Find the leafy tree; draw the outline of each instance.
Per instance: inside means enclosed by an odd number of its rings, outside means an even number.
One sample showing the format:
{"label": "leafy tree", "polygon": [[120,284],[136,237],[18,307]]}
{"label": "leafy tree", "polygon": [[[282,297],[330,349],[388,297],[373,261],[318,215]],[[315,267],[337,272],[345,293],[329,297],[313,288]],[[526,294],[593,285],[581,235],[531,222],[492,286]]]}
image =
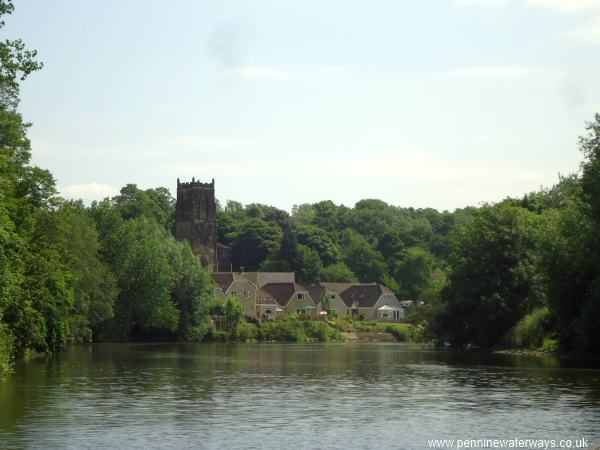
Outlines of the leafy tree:
{"label": "leafy tree", "polygon": [[294,266],[297,272],[297,277],[300,282],[306,284],[313,284],[318,282],[323,267],[320,258],[316,251],[307,247],[302,245],[298,245],[297,250],[297,258]]}
{"label": "leafy tree", "polygon": [[[549,218],[544,234],[542,257],[544,267],[547,274],[549,305],[556,324],[560,344],[566,349],[585,354],[600,354],[600,336],[597,330],[597,321],[600,317],[600,298],[599,294],[600,273],[600,114],[595,114],[595,120],[587,125],[587,135],[580,137],[580,146],[585,158],[582,165],[581,190],[571,186],[572,180],[560,180],[568,186],[560,194],[562,209],[547,212]],[[567,194],[561,194],[566,190]]]}
{"label": "leafy tree", "polygon": [[111,340],[118,339],[143,339],[175,332],[179,324],[179,313],[171,297],[174,286],[173,282],[174,278],[173,269],[169,262],[169,243],[172,237],[167,238],[164,228],[148,218],[141,217],[124,222],[120,226],[111,242],[112,245],[117,245],[120,250],[111,264],[117,277],[119,293],[115,306],[115,319],[108,321],[104,328],[103,337]]}
{"label": "leafy tree", "polygon": [[242,306],[238,300],[235,296],[229,296],[226,301],[224,310],[227,326],[227,328],[231,330],[235,330],[238,325],[243,321],[244,317],[244,311]]}
{"label": "leafy tree", "polygon": [[342,257],[340,249],[332,240],[326,231],[314,225],[305,225],[298,228],[296,234],[299,243],[308,247],[316,251],[324,265],[328,265],[335,264],[341,261]]}
{"label": "leafy tree", "polygon": [[399,292],[403,298],[418,300],[431,281],[432,270],[434,262],[434,257],[428,251],[418,247],[412,247],[407,250],[405,258],[397,264],[394,273],[394,279],[399,283]]}
{"label": "leafy tree", "polygon": [[259,219],[252,219],[245,222],[242,226],[242,230],[233,239],[232,253],[233,265],[239,267],[244,266],[246,270],[256,270],[260,264],[271,254],[279,249],[282,235],[281,229],[275,224],[263,221]]}
{"label": "leafy tree", "polygon": [[69,316],[69,341],[74,342],[92,342],[92,330],[96,328],[103,322],[114,316],[113,306],[118,293],[115,278],[109,268],[99,257],[100,244],[98,235],[91,217],[86,214],[84,206],[81,202],[69,202],[60,206],[57,215],[62,231],[56,243],[61,250],[62,262],[66,265],[73,276],[74,306]]}
{"label": "leafy tree", "polygon": [[337,263],[325,267],[321,270],[320,281],[331,282],[338,282],[349,283],[358,282],[358,279],[354,273],[343,263]]}
{"label": "leafy tree", "polygon": [[490,347],[496,344],[523,315],[542,302],[541,287],[541,277],[535,260],[537,218],[522,208],[501,204],[491,207],[485,207],[479,210],[470,224],[457,231],[454,243],[454,250],[451,256],[452,269],[447,286],[442,290],[441,297],[444,308],[437,320],[438,335],[455,345],[475,344],[481,347]]}
{"label": "leafy tree", "polygon": [[151,218],[161,225],[167,230],[172,230],[174,222],[174,215],[175,203],[169,192],[166,188],[162,188],[143,190],[139,189],[135,184],[128,184],[120,190],[120,195],[113,197],[112,201],[123,218],[125,220],[141,217]]}
{"label": "leafy tree", "polygon": [[211,278],[206,270],[202,268],[197,257],[193,253],[190,246],[186,243],[182,243],[169,239],[170,246],[169,257],[170,264],[173,270],[173,286],[171,297],[179,312],[179,327],[177,333],[177,337],[184,340],[201,341],[210,328],[210,318],[208,309],[214,290]]}
{"label": "leafy tree", "polygon": [[308,225],[312,223],[316,215],[315,209],[313,205],[307,204],[303,204],[299,205],[293,205],[292,210],[292,222],[297,226],[301,226]]}
{"label": "leafy tree", "polygon": [[363,236],[351,230],[346,230],[343,237],[344,259],[345,264],[356,274],[360,281],[365,283],[382,281],[385,273],[385,264],[381,256],[368,242]]}

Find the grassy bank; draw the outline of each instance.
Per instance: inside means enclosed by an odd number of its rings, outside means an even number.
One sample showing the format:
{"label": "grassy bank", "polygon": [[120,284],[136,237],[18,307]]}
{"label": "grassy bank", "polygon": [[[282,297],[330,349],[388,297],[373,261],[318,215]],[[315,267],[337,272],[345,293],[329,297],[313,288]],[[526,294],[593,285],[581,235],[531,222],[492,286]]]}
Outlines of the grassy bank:
{"label": "grassy bank", "polygon": [[212,328],[204,340],[222,342],[229,341],[246,342],[269,341],[285,342],[336,341],[344,340],[342,333],[355,333],[360,336],[367,333],[373,335],[372,341],[377,341],[376,334],[386,333],[392,336],[395,341],[402,342],[422,342],[419,330],[406,323],[385,323],[373,321],[354,321],[346,318],[327,320],[304,320],[294,315],[291,315],[281,319],[265,321],[257,321],[252,323],[244,322],[237,325],[232,329],[224,330]]}

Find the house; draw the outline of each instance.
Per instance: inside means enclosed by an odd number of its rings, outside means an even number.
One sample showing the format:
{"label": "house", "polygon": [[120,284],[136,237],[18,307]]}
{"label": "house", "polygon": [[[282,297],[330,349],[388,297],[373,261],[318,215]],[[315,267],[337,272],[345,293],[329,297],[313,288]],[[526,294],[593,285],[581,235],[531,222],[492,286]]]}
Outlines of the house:
{"label": "house", "polygon": [[[335,316],[342,317],[348,314],[349,310],[337,291],[329,287],[328,284],[335,284],[333,283],[321,283],[317,285],[306,286],[317,306],[319,312],[325,312],[330,316]],[[323,300],[327,300],[328,304],[328,308],[324,309]]]}
{"label": "house", "polygon": [[215,297],[224,299],[230,295],[234,295],[240,302],[247,317],[256,318],[268,316],[269,317],[277,317],[283,313],[282,307],[278,304],[276,298],[268,291],[263,288],[268,284],[287,283],[295,283],[295,277],[294,272],[215,272],[210,274],[215,284]]}
{"label": "house", "polygon": [[283,283],[270,283],[265,285],[262,289],[270,294],[272,297],[281,308],[284,314],[296,313],[303,316],[317,317],[317,305],[310,294],[309,290],[305,287],[295,282],[287,282]]}
{"label": "house", "polygon": [[228,273],[215,273],[211,274],[212,278],[215,283],[215,297],[224,299],[231,295],[235,296],[239,301],[244,311],[244,314],[249,317],[256,317],[256,302],[258,287],[240,273],[230,272]]}
{"label": "house", "polygon": [[384,285],[375,283],[328,283],[322,282],[321,285],[336,293],[340,298],[345,306],[347,313],[369,320],[398,320],[404,318],[404,309],[392,291]]}
{"label": "house", "polygon": [[[316,285],[304,286],[296,282],[294,272],[217,272],[211,274],[215,285],[215,298],[225,298],[230,295],[236,296],[244,309],[245,315],[252,318],[278,318],[292,313],[315,318],[323,311],[341,317],[351,314],[367,320],[396,320],[403,319],[405,310],[391,290],[384,285],[373,283],[334,283],[322,282]],[[323,300],[328,300],[327,312]]]}

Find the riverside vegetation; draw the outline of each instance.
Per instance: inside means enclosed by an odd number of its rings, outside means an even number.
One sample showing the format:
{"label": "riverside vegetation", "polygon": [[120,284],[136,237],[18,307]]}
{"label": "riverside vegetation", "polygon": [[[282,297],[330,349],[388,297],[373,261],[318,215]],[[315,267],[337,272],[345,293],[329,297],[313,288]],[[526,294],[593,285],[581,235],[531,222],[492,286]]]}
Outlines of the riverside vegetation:
{"label": "riverside vegetation", "polygon": [[[391,288],[400,298],[414,300],[417,305],[410,318],[421,338],[455,346],[544,348],[590,356],[600,354],[600,164],[600,115],[596,114],[579,143],[584,159],[579,173],[559,178],[556,186],[493,204],[448,211],[396,207],[375,199],[361,200],[352,208],[326,201],[295,206],[291,214],[270,206],[227,201],[217,212],[219,241],[232,247],[233,266],[245,266],[247,270],[295,270],[300,282],[382,282]],[[212,299],[212,281],[187,244],[173,239],[174,203],[168,188],[141,189],[132,183],[122,188],[119,195],[85,206],[82,202],[59,198],[52,173],[30,164],[31,150],[27,133],[29,126],[18,111],[20,83],[43,66],[20,39],[0,42],[0,374],[10,373],[15,358],[31,351],[53,352],[70,343],[109,341],[200,341],[208,339],[273,340],[336,339],[345,325],[341,322],[309,322],[293,316],[279,322],[245,323],[235,299],[219,303]],[[0,20],[13,11],[12,1],[0,0]],[[230,315],[229,329],[222,329],[211,318]],[[396,333],[405,337],[407,329]]]}

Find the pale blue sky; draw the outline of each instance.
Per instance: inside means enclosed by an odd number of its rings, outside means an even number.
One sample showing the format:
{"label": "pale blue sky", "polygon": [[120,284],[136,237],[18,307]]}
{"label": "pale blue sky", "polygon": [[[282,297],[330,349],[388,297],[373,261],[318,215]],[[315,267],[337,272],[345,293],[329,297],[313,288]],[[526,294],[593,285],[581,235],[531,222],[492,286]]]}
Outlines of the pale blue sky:
{"label": "pale blue sky", "polygon": [[52,171],[64,196],[91,199],[114,194],[124,184],[175,189],[176,178],[216,179],[217,198],[271,204],[289,210],[291,205],[328,199],[351,206],[361,198],[379,198],[395,205],[449,209],[519,195],[556,182],[557,174],[575,172],[581,159],[576,138],[600,106],[600,0],[352,0],[145,1],[17,0],[15,14],[7,20],[3,37],[20,37],[37,50],[46,67],[23,85],[21,111],[32,123],[33,162]]}

